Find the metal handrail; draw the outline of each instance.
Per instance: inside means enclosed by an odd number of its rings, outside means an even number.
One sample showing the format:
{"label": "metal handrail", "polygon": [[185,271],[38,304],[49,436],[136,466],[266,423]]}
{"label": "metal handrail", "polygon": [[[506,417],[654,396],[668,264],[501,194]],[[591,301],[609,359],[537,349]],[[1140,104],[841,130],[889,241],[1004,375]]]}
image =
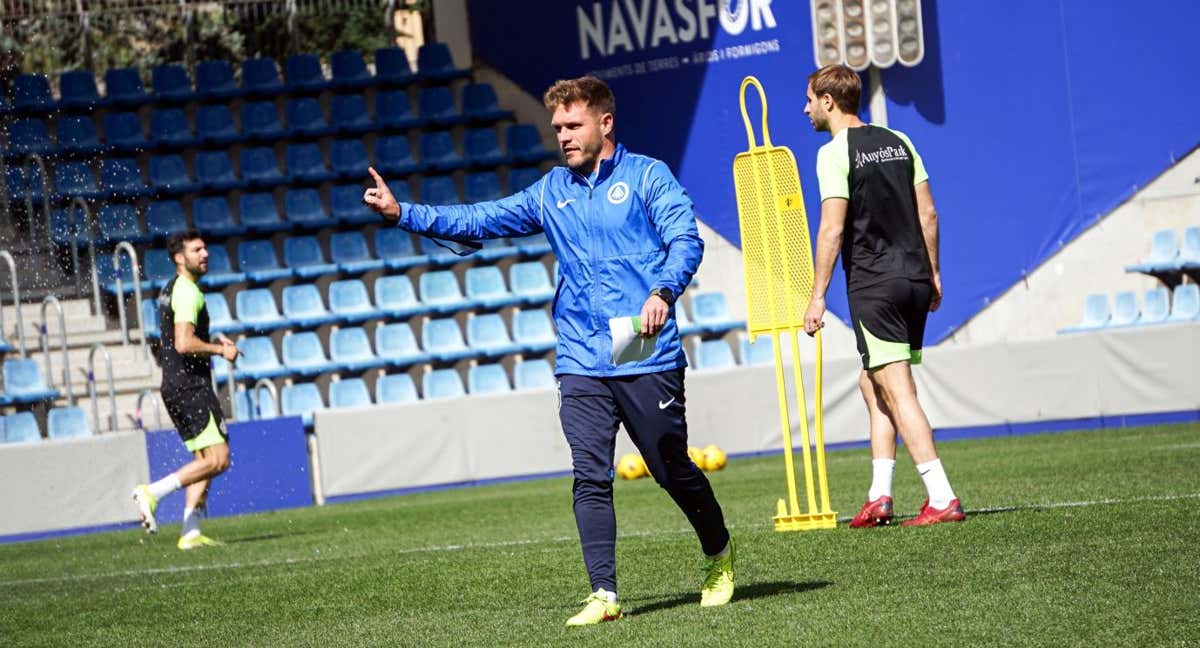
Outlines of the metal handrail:
{"label": "metal handrail", "polygon": [[122,250],[130,257],[131,264],[135,306],[139,329],[140,343],[144,360],[150,359],[145,330],[145,324],[141,306],[142,296],[140,281],[140,268],[136,251],[130,242],[122,241],[116,245],[112,259],[115,280],[119,322],[122,333],[123,345],[127,346],[129,342],[129,336],[124,302],[123,283],[119,267]]}
{"label": "metal handrail", "polygon": [[53,249],[51,214],[50,187],[48,171],[43,157],[36,153],[32,153],[27,156],[26,163],[22,168],[27,182],[25,196],[26,213],[29,217],[29,233],[31,242],[35,237],[35,232],[32,187],[28,183],[32,176],[31,171],[31,164],[36,163],[41,172],[42,186],[42,198],[46,236],[46,249]]}
{"label": "metal handrail", "polygon": [[[27,357],[25,341],[25,331],[23,325],[23,317],[21,307],[19,282],[14,258],[11,253],[6,250],[0,250],[0,258],[6,262],[9,269],[17,327],[17,340],[21,359]],[[0,331],[3,331],[3,323],[2,308],[0,308]],[[2,299],[0,299],[0,305],[2,305]]]}
{"label": "metal handrail", "polygon": [[89,260],[93,315],[98,315],[102,312],[99,279],[99,272],[96,266],[96,252],[95,229],[98,229],[97,217],[86,200],[80,197],[76,197],[72,201],[68,210],[68,223],[72,228],[72,258],[77,294],[82,294],[79,275],[79,264],[78,245],[80,234],[80,228],[76,226],[74,220],[75,208],[80,207],[83,212],[82,230],[86,237]]}
{"label": "metal handrail", "polygon": [[66,392],[69,406],[75,406],[75,401],[70,381],[70,372],[66,320],[64,310],[59,300],[54,295],[47,295],[42,302],[40,311],[41,317],[39,332],[42,353],[44,354],[46,379],[53,386],[52,356],[50,349],[47,315],[47,307],[52,306],[57,310],[59,326],[60,342],[62,361],[62,389]]}
{"label": "metal handrail", "polygon": [[260,378],[255,384],[250,394],[251,413],[252,419],[257,420],[262,418],[261,406],[259,400],[259,390],[265,388],[270,393],[277,408],[279,407],[279,399],[278,390],[273,380],[266,378]]}
{"label": "metal handrail", "polygon": [[[135,408],[134,421],[136,429],[140,431],[145,431],[143,415],[143,402],[147,395],[156,399],[161,403],[162,399],[156,391],[151,389],[146,389],[138,394]],[[161,414],[161,408],[154,408],[156,429],[164,429]]]}
{"label": "metal handrail", "polygon": [[89,391],[89,396],[92,402],[93,427],[98,433],[100,429],[99,422],[99,413],[95,382],[94,361],[97,350],[104,353],[108,383],[108,393],[110,405],[109,430],[114,432],[117,428],[117,419],[115,393],[111,356],[104,344],[98,342],[93,345],[89,351],[87,376]]}

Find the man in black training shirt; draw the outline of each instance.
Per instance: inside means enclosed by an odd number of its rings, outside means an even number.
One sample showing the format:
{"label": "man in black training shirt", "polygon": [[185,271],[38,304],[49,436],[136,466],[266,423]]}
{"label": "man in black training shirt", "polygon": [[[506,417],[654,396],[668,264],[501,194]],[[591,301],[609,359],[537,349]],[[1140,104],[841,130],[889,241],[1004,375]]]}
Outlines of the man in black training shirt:
{"label": "man in black training shirt", "polygon": [[805,110],[817,131],[829,131],[834,138],[817,152],[817,168],[822,202],[813,292],[805,317],[805,329],[811,336],[824,325],[825,299],[837,255],[841,253],[846,278],[850,315],[863,365],[859,385],[869,410],[873,476],[866,503],[850,524],[857,528],[889,524],[893,516],[892,488],[897,432],[901,435],[929,494],[918,516],[903,525],[918,526],[965,519],[965,514],[950,485],[935,449],[931,427],[917,399],[910,365],[919,364],[927,314],[939,307],[942,296],[938,260],[938,233],[937,218],[926,170],[912,143],[903,133],[864,123],[856,117],[862,90],[858,74],[844,66],[827,66],[810,75]]}
{"label": "man in black training shirt", "polygon": [[224,472],[229,465],[230,453],[220,405],[212,387],[210,357],[218,354],[233,363],[240,352],[230,340],[222,338],[219,344],[210,343],[208,310],[197,282],[208,270],[208,252],[199,232],[192,230],[172,236],[168,241],[168,251],[176,265],[177,276],[164,287],[158,299],[158,314],[162,334],[159,360],[162,371],[162,400],[186,448],[194,454],[195,459],[173,473],[153,483],[138,485],[132,493],[143,525],[149,534],[158,531],[154,515],[159,499],[186,486],[184,515],[178,547],[184,550],[219,544],[201,533],[199,527],[199,511],[203,509],[211,479]]}

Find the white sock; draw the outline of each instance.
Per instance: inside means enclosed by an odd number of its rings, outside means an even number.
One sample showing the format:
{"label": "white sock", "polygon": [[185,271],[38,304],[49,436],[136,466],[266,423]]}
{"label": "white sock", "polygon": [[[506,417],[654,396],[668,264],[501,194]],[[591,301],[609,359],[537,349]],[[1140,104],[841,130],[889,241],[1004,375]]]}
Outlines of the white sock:
{"label": "white sock", "polygon": [[714,555],[706,555],[706,558],[712,560],[719,559],[724,557],[729,554],[730,548],[730,544],[728,541],[725,547],[721,551]]}
{"label": "white sock", "polygon": [[182,487],[181,483],[176,474],[172,473],[165,477],[148,485],[149,492],[156,500],[160,500],[167,495]]}
{"label": "white sock", "polygon": [[944,509],[956,498],[939,458],[934,460],[917,465],[916,468],[922,479],[927,491],[930,507],[937,509]]}
{"label": "white sock", "polygon": [[617,596],[615,592],[608,591],[603,588],[600,588],[595,592],[604,596],[611,603],[615,603],[617,600]]}
{"label": "white sock", "polygon": [[181,537],[190,539],[200,534],[199,520],[200,514],[198,510],[193,508],[185,508],[183,518],[181,533]]}
{"label": "white sock", "polygon": [[872,466],[873,478],[867,497],[868,501],[874,501],[883,496],[891,497],[894,468],[896,461],[893,459],[872,459]]}

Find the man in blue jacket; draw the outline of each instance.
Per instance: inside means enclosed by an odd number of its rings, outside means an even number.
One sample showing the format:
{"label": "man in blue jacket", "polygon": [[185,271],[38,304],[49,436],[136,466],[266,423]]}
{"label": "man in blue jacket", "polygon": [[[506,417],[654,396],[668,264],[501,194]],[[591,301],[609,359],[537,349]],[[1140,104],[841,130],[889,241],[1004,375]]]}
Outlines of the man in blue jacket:
{"label": "man in blue jacket", "polygon": [[[699,266],[703,250],[689,196],[662,161],[629,152],[615,140],[615,98],[605,82],[591,76],[557,82],[543,96],[567,166],[554,168],[532,186],[505,199],[470,205],[432,206],[398,203],[381,177],[370,168],[376,186],[364,193],[364,202],[390,222],[410,232],[461,242],[545,233],[560,265],[557,289],[551,309],[558,333],[556,356],[561,424],[572,453],[574,510],[591,587],[584,609],[567,621],[567,625],[588,625],[621,618],[616,593],[615,545],[616,527],[612,499],[613,458],[617,424],[623,424],[658,484],[668,492],[696,530],[706,559],[706,576],[702,584],[701,606],[726,604],[734,593],[733,545],[709,481],[687,456],[684,380],[686,362],[672,308]],[[634,315],[643,353],[614,354],[613,331]]]}

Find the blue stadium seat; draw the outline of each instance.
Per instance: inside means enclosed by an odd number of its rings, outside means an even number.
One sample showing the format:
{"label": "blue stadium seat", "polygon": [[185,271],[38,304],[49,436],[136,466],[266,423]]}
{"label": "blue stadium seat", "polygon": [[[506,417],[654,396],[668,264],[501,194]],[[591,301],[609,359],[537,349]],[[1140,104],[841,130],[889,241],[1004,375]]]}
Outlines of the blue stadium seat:
{"label": "blue stadium seat", "polygon": [[201,142],[193,133],[189,124],[184,110],[180,108],[157,108],[151,112],[150,130],[151,138],[155,146],[178,148],[188,147],[197,145]]}
{"label": "blue stadium seat", "polygon": [[[494,166],[507,163],[510,159],[502,150],[495,130],[489,127],[469,129],[464,135],[464,151],[468,163],[475,166]],[[498,196],[500,192],[498,180],[496,190]]]}
{"label": "blue stadium seat", "polygon": [[128,204],[110,204],[100,207],[97,218],[99,229],[99,243],[114,243],[122,241],[128,241],[135,244],[149,241],[150,237],[142,228],[135,208]]}
{"label": "blue stadium seat", "polygon": [[286,87],[288,91],[294,93],[319,92],[327,88],[331,85],[325,77],[319,60],[316,55],[307,53],[289,55],[285,62],[285,71]]}
{"label": "blue stadium seat", "polygon": [[2,418],[3,424],[0,428],[4,431],[2,440],[6,443],[15,443],[38,442],[42,439],[35,416],[32,412],[25,411],[11,414]]}
{"label": "blue stadium seat", "polygon": [[493,261],[517,254],[519,249],[510,243],[507,239],[501,238],[497,239],[486,239],[481,242],[483,247],[474,254],[474,258],[486,262]]}
{"label": "blue stadium seat", "polygon": [[360,378],[351,378],[333,382],[329,384],[330,409],[357,407],[367,407],[373,404],[364,380]]}
{"label": "blue stadium seat", "polygon": [[341,178],[348,179],[361,179],[368,176],[368,168],[369,164],[366,147],[360,138],[334,140],[330,145],[330,156],[332,171]]}
{"label": "blue stadium seat", "polygon": [[[1193,272],[1200,271],[1200,226],[1193,226],[1185,229],[1178,261],[1182,270],[1189,272]],[[1194,275],[1192,279],[1197,279]]]}
{"label": "blue stadium seat", "polygon": [[101,141],[93,120],[91,116],[67,116],[59,119],[57,125],[57,140],[63,151],[69,154],[84,155],[104,152],[108,149]]}
{"label": "blue stadium seat", "polygon": [[363,327],[340,328],[330,334],[330,348],[332,361],[340,371],[359,372],[368,369],[385,365],[386,361],[378,357],[371,348],[369,340]]}
{"label": "blue stadium seat", "polygon": [[289,100],[286,105],[287,128],[293,136],[316,137],[321,137],[333,134],[335,130],[326,119],[325,115],[317,99],[308,97]]}
{"label": "blue stadium seat", "polygon": [[326,355],[324,348],[316,332],[309,331],[287,334],[282,339],[282,358],[284,366],[292,372],[307,376],[314,376],[324,372],[330,371],[336,368]]}
{"label": "blue stadium seat", "polygon": [[273,101],[248,101],[242,104],[241,120],[243,132],[248,139],[260,141],[282,139],[287,133],[281,122],[277,108]]}
{"label": "blue stadium seat", "polygon": [[720,292],[710,292],[694,294],[691,299],[692,313],[694,322],[705,330],[712,333],[719,333],[738,328],[744,327],[745,322],[736,320],[731,313],[727,303],[725,294]]}
{"label": "blue stadium seat", "polygon": [[232,112],[227,104],[214,104],[212,105],[201,105],[196,110],[195,117],[197,137],[205,144],[220,145],[226,145],[242,141],[246,139],[234,124]]}
{"label": "blue stadium seat", "polygon": [[[250,281],[259,283],[268,282],[283,278],[291,277],[293,273],[291,269],[280,266],[273,243],[267,239],[258,241],[243,241],[238,246],[238,264],[240,269]],[[239,307],[239,318],[243,319],[241,313]]]}
{"label": "blue stadium seat", "polygon": [[242,290],[237,292],[235,298],[235,305],[237,318],[245,327],[247,331],[264,332],[288,326],[290,322],[282,317],[270,290],[265,288]]}
{"label": "blue stadium seat", "polygon": [[446,126],[454,125],[465,121],[463,116],[456,106],[450,87],[444,86],[422,88],[418,96],[419,116],[423,123],[427,125]]}
{"label": "blue stadium seat", "polygon": [[463,113],[470,121],[490,121],[514,118],[512,112],[500,108],[494,88],[488,83],[475,83],[464,86],[462,91],[463,107]]}
{"label": "blue stadium seat", "polygon": [[439,271],[428,271],[421,274],[418,280],[419,293],[421,302],[438,313],[448,313],[467,308],[470,304],[463,295],[457,279],[452,270],[441,270]]}
{"label": "blue stadium seat", "polygon": [[[35,204],[42,202],[45,185],[45,180],[39,167],[35,164],[25,168],[10,166],[6,173],[6,188],[12,201],[23,203],[28,196]],[[25,181],[28,172],[29,182]]]}
{"label": "blue stadium seat", "polygon": [[59,392],[46,384],[35,359],[5,359],[3,366],[4,390],[2,397],[13,403],[32,403],[55,399],[61,396]]}
{"label": "blue stadium seat", "polygon": [[676,303],[674,310],[677,328],[681,336],[695,334],[699,333],[703,331],[703,327],[693,322],[689,316],[684,304],[681,301]]}
{"label": "blue stadium seat", "polygon": [[106,104],[118,107],[136,107],[151,101],[152,97],[147,93],[141,75],[141,71],[135,67],[113,68],[106,71],[105,76]]}
{"label": "blue stadium seat", "polygon": [[333,87],[341,89],[360,89],[373,85],[374,81],[367,68],[362,53],[356,50],[344,50],[335,52],[330,55],[330,61],[332,78],[331,83]]}
{"label": "blue stadium seat", "polygon": [[527,257],[540,257],[553,251],[548,239],[544,233],[539,233],[534,235],[512,239],[513,243],[517,245],[520,254]]}
{"label": "blue stadium seat", "polygon": [[123,199],[134,198],[151,194],[152,190],[142,178],[140,169],[135,158],[106,158],[101,159],[100,175],[102,188],[106,191],[109,198]]}
{"label": "blue stadium seat", "polygon": [[219,287],[244,281],[246,275],[242,272],[235,272],[232,268],[231,258],[225,245],[217,243],[206,245],[209,253],[208,264],[208,271],[201,279],[201,285],[208,287]]}
{"label": "blue stadium seat", "polygon": [[377,229],[374,236],[376,256],[384,261],[386,268],[393,270],[403,270],[427,263],[429,256],[417,252],[413,244],[412,239],[409,233],[396,227]]}
{"label": "blue stadium seat", "polygon": [[241,333],[246,328],[233,317],[228,303],[223,294],[219,292],[205,293],[205,304],[209,314],[210,332],[231,335]]}
{"label": "blue stadium seat", "polygon": [[1170,306],[1170,293],[1166,287],[1159,287],[1145,291],[1143,298],[1143,304],[1142,311],[1136,322],[1138,326],[1159,324],[1165,322],[1169,316]]}
{"label": "blue stadium seat", "polygon": [[403,49],[396,47],[375,49],[375,54],[376,82],[380,84],[397,85],[409,83],[415,79],[407,54]]}
{"label": "blue stadium seat", "polygon": [[143,318],[145,325],[145,335],[148,340],[158,340],[161,336],[161,330],[157,312],[157,298],[144,298],[140,306],[142,311]]}
{"label": "blue stadium seat", "polygon": [[473,395],[507,393],[513,390],[508,378],[507,373],[502,365],[497,364],[483,364],[470,367],[468,371],[468,392]]}
{"label": "blue stadium seat", "polygon": [[302,328],[313,328],[328,323],[334,322],[337,318],[327,309],[315,284],[298,284],[285,287],[282,292],[283,316],[290,321],[292,326]]}
{"label": "blue stadium seat", "polygon": [[449,48],[445,43],[435,42],[425,42],[418,50],[417,71],[422,79],[435,80],[446,80],[464,78],[469,74],[469,70],[456,67],[453,62]]}
{"label": "blue stadium seat", "polygon": [[362,185],[356,184],[335,185],[330,191],[331,216],[338,223],[345,225],[362,225],[380,223],[380,216],[373,211],[362,202],[365,189]]}
{"label": "blue stadium seat", "polygon": [[545,148],[541,136],[536,127],[530,124],[512,124],[507,127],[506,138],[509,156],[513,159],[522,162],[535,162],[558,158],[558,152]]}
{"label": "blue stadium seat", "polygon": [[515,344],[521,348],[525,353],[543,353],[556,347],[557,337],[550,319],[546,312],[541,309],[530,309],[528,310],[516,310],[513,316],[513,336]]}
{"label": "blue stadium seat", "polygon": [[740,333],[739,338],[742,365],[774,365],[774,358],[773,335],[759,335],[755,341],[751,343],[748,336],[744,333]]}
{"label": "blue stadium seat", "polygon": [[1145,262],[1125,267],[1127,272],[1137,272],[1149,274],[1174,271],[1179,270],[1178,260],[1179,252],[1179,247],[1175,231],[1171,228],[1155,232],[1152,236],[1150,253]]}
{"label": "blue stadium seat", "polygon": [[325,274],[337,272],[337,266],[328,261],[320,244],[316,237],[312,236],[288,237],[284,242],[284,263],[299,277],[309,279]]}
{"label": "blue stadium seat", "polygon": [[[95,260],[97,271],[102,286],[108,293],[118,294],[117,285],[118,276],[122,284],[119,293],[128,295],[134,291],[132,267],[128,255],[120,255],[119,269],[114,269],[113,261],[114,255],[110,253],[97,253]],[[141,282],[141,276],[137,280]]]}
{"label": "blue stadium seat", "polygon": [[407,92],[403,90],[382,90],[377,93],[375,100],[375,122],[379,128],[387,130],[401,130],[415,128],[421,125],[421,118],[414,114]]}
{"label": "blue stadium seat", "polygon": [[454,369],[436,369],[423,375],[422,391],[426,400],[460,397],[467,395],[459,373]]}
{"label": "blue stadium seat", "polygon": [[315,412],[326,409],[317,385],[310,383],[300,383],[282,387],[280,396],[282,416],[300,416],[305,427],[312,427]]}
{"label": "blue stadium seat", "polygon": [[355,231],[339,232],[330,235],[330,256],[332,261],[342,273],[351,274],[358,274],[384,268],[384,262],[371,256],[365,239],[361,232]]}
{"label": "blue stadium seat", "polygon": [[1139,315],[1137,299],[1136,293],[1132,291],[1117,292],[1114,296],[1114,304],[1112,316],[1107,325],[1110,328],[1129,326],[1136,322]]}
{"label": "blue stadium seat", "polygon": [[94,434],[87,416],[82,408],[77,406],[51,408],[47,414],[47,435],[49,439],[87,438]]}
{"label": "blue stadium seat", "polygon": [[452,134],[448,131],[423,132],[420,137],[419,144],[421,163],[425,168],[435,171],[452,171],[466,166],[466,160],[458,152]]}
{"label": "blue stadium seat", "polygon": [[259,192],[257,193],[242,193],[239,198],[239,218],[241,225],[252,232],[261,233],[269,233],[287,230],[291,228],[291,224],[284,222],[278,212],[272,194],[268,192]]}
{"label": "blue stadium seat", "polygon": [[241,177],[244,182],[252,186],[263,187],[271,187],[289,182],[291,178],[280,170],[274,151],[271,147],[246,147],[241,150],[240,157],[240,165]]}
{"label": "blue stadium seat", "polygon": [[364,98],[361,94],[351,94],[347,95],[335,95],[331,101],[331,121],[333,126],[340,134],[363,134],[375,130],[376,126],[373,120],[369,116]]}
{"label": "blue stadium seat", "polygon": [[209,196],[195,199],[192,206],[192,219],[194,227],[208,236],[216,238],[243,234],[248,230],[244,227],[235,223],[226,198],[222,196]]}
{"label": "blue stadium seat", "polygon": [[8,126],[8,147],[5,158],[15,160],[30,154],[37,154],[44,157],[58,154],[60,150],[59,146],[55,144],[50,135],[45,121],[39,118],[26,118],[12,121]]}
{"label": "blue stadium seat", "polygon": [[468,347],[463,338],[461,330],[457,322],[452,318],[425,320],[422,330],[422,341],[424,350],[433,358],[442,362],[452,362],[476,355],[476,351]]}
{"label": "blue stadium seat", "polygon": [[194,160],[194,167],[197,180],[207,189],[215,191],[227,191],[247,186],[247,183],[235,174],[232,162],[227,152],[222,151],[201,151],[196,153]]}
{"label": "blue stadium seat", "polygon": [[165,239],[176,233],[186,231],[188,226],[182,204],[176,200],[150,202],[146,211],[147,231],[153,239]]}
{"label": "blue stadium seat", "polygon": [[236,344],[243,355],[237,361],[235,379],[242,380],[258,380],[264,378],[273,378],[288,375],[289,371],[280,361],[273,342],[269,336],[244,338]]}
{"label": "blue stadium seat", "polygon": [[737,364],[731,348],[723,339],[701,341],[697,346],[695,356],[697,370],[722,369],[732,368]]}
{"label": "blue stadium seat", "polygon": [[83,211],[73,204],[66,209],[59,208],[51,210],[50,219],[50,233],[52,241],[58,246],[69,247],[73,245],[80,247],[87,247],[86,234],[84,230]]}
{"label": "blue stadium seat", "polygon": [[330,170],[327,164],[318,144],[314,142],[288,144],[285,155],[289,173],[297,182],[312,183],[319,183],[335,179],[338,175]]}
{"label": "blue stadium seat", "polygon": [[285,215],[288,223],[306,229],[316,229],[336,225],[338,221],[326,213],[318,191],[316,188],[290,189],[285,195]]}
{"label": "blue stadium seat", "polygon": [[543,174],[538,167],[528,167],[526,168],[515,168],[510,170],[508,176],[508,189],[510,194],[514,194],[531,186],[539,180]]}
{"label": "blue stadium seat", "polygon": [[406,135],[394,135],[390,136],[381,136],[376,139],[375,146],[374,167],[382,176],[403,176],[417,171],[422,167],[414,158]]}
{"label": "blue stadium seat", "polygon": [[349,279],[332,282],[328,288],[330,310],[337,319],[344,323],[359,323],[382,315],[381,311],[377,310],[371,302],[364,282],[360,279]]}
{"label": "blue stadium seat", "polygon": [[261,57],[244,60],[242,64],[242,91],[248,95],[259,97],[276,95],[284,91],[284,86],[276,63],[272,58]]}
{"label": "blue stadium seat", "polygon": [[554,297],[555,289],[543,264],[539,261],[514,263],[509,270],[510,283],[512,287],[512,292],[526,304],[539,304],[547,302]]}
{"label": "blue stadium seat", "polygon": [[196,99],[196,94],[193,90],[187,72],[181,64],[163,64],[152,68],[151,79],[152,94],[155,100],[160,103],[184,102]]}
{"label": "blue stadium seat", "polygon": [[402,321],[378,326],[375,331],[375,345],[378,356],[381,360],[393,366],[406,366],[428,361],[429,356],[420,349],[410,326]]}
{"label": "blue stadium seat", "polygon": [[467,322],[467,344],[473,350],[489,357],[497,357],[520,351],[521,347],[514,343],[501,316],[495,313],[472,316]]}
{"label": "blue stadium seat", "polygon": [[468,268],[465,273],[466,299],[477,307],[488,309],[495,309],[519,303],[521,300],[510,291],[506,285],[502,274],[499,268],[493,265],[486,265]]}
{"label": "blue stadium seat", "polygon": [[150,157],[149,166],[150,186],[156,194],[162,195],[183,194],[201,191],[203,184],[191,178],[181,155],[174,154]]}
{"label": "blue stadium seat", "polygon": [[265,388],[259,388],[257,398],[253,398],[252,390],[239,389],[235,395],[235,414],[238,421],[267,419],[279,417],[278,408],[271,391]]}
{"label": "blue stadium seat", "polygon": [[13,109],[8,99],[6,91],[3,87],[0,87],[0,115],[7,115],[11,113]]}
{"label": "blue stadium seat", "polygon": [[553,389],[557,387],[557,381],[549,362],[543,359],[536,359],[517,363],[514,368],[514,384],[516,390],[539,389]]}
{"label": "blue stadium seat", "polygon": [[498,176],[494,172],[486,171],[484,172],[468,173],[465,178],[464,185],[465,203],[476,203],[497,200],[504,197]]}
{"label": "blue stadium seat", "polygon": [[18,74],[12,81],[12,109],[18,113],[43,113],[53,111],[56,107],[56,103],[53,98],[48,77],[43,74],[26,74]]}
{"label": "blue stadium seat", "polygon": [[242,94],[241,90],[235,82],[232,67],[228,61],[220,60],[205,60],[197,63],[195,69],[196,94],[200,100],[216,100],[233,98]]}
{"label": "blue stadium seat", "polygon": [[421,178],[420,185],[420,197],[422,202],[432,205],[448,205],[461,203],[453,177],[449,176],[426,176]]}
{"label": "blue stadium seat", "polygon": [[76,70],[63,73],[59,79],[60,98],[59,107],[65,110],[92,110],[103,102],[98,90],[94,74],[87,70]]}
{"label": "blue stadium seat", "polygon": [[54,168],[55,184],[55,190],[58,195],[69,198],[79,197],[88,200],[97,200],[107,196],[107,192],[101,190],[97,187],[93,173],[89,163],[76,161],[61,161]]}
{"label": "blue stadium seat", "polygon": [[1188,322],[1200,319],[1200,285],[1194,284],[1182,284],[1174,288],[1171,313],[1167,322]]}
{"label": "blue stadium seat", "polygon": [[136,113],[126,112],[107,112],[103,119],[103,134],[106,145],[120,151],[128,152],[144,150],[150,147],[151,143],[144,135],[142,124]]}
{"label": "blue stadium seat", "polygon": [[391,374],[380,376],[376,382],[376,396],[375,400],[377,404],[415,402],[419,400],[416,388],[410,376],[406,374]]}

